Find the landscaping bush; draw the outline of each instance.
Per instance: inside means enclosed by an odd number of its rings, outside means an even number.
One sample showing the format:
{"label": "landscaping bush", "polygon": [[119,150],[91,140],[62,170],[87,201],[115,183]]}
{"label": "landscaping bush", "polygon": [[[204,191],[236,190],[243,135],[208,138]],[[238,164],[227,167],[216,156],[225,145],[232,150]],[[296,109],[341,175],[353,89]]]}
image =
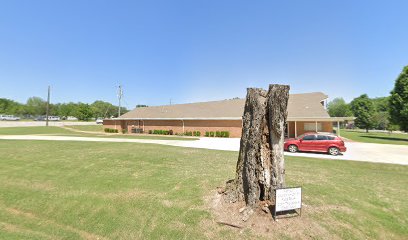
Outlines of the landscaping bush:
{"label": "landscaping bush", "polygon": [[148,134],[153,134],[153,132],[154,131],[150,130],[149,129]]}
{"label": "landscaping bush", "polygon": [[105,128],[104,131],[104,132],[111,133],[118,133],[119,132],[118,129]]}
{"label": "landscaping bush", "polygon": [[217,137],[221,137],[221,132],[220,131],[216,131],[215,136]]}
{"label": "landscaping bush", "polygon": [[215,132],[211,131],[209,134],[210,137],[215,137]]}
{"label": "landscaping bush", "polygon": [[205,137],[209,137],[210,136],[210,132],[206,131],[205,133]]}
{"label": "landscaping bush", "polygon": [[201,136],[201,132],[199,131],[193,131],[193,136],[197,136],[197,137]]}
{"label": "landscaping bush", "polygon": [[128,130],[126,129],[122,129],[122,134],[127,134],[128,132]]}
{"label": "landscaping bush", "polygon": [[224,133],[224,137],[229,138],[230,136],[230,132],[229,131],[225,131]]}
{"label": "landscaping bush", "polygon": [[189,131],[186,131],[184,135],[187,136],[193,136],[193,132]]}
{"label": "landscaping bush", "polygon": [[169,130],[168,133],[169,135],[173,135],[173,130]]}

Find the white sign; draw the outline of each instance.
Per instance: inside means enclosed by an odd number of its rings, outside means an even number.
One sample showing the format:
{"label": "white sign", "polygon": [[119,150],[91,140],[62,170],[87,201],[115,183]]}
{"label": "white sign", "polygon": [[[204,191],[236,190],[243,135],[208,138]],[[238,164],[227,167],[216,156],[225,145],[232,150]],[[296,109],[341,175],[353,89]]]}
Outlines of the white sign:
{"label": "white sign", "polygon": [[301,189],[300,187],[298,188],[277,189],[276,190],[276,200],[275,211],[277,212],[290,210],[297,209],[301,208]]}

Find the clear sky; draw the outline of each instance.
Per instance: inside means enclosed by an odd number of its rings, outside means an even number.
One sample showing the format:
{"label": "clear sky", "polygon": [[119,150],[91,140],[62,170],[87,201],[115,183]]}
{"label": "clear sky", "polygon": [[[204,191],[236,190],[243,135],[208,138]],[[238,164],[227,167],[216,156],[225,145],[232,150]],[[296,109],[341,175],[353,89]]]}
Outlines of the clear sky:
{"label": "clear sky", "polygon": [[408,65],[408,1],[342,0],[335,1],[301,0],[260,1],[216,0],[111,1],[69,0],[64,1],[0,0],[0,96],[23,102],[30,96],[46,97],[47,84],[52,86],[52,102],[92,102],[99,99],[116,103],[116,86],[121,83],[124,88],[124,105],[131,109],[137,104],[159,105],[170,103],[180,103],[226,99],[236,97],[245,97],[247,87],[266,87],[271,83],[282,83],[291,85],[291,93],[322,91],[332,98],[343,97],[348,101],[364,93],[376,97],[388,95],[404,65]]}

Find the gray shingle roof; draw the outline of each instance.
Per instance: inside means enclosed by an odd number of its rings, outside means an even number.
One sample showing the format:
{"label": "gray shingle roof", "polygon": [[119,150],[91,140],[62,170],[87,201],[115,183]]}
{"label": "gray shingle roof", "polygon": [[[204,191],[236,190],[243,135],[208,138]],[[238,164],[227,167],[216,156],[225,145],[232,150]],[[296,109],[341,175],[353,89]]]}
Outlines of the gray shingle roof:
{"label": "gray shingle roof", "polygon": [[[153,119],[157,118],[164,119],[190,119],[194,118],[201,119],[216,119],[241,118],[243,114],[245,102],[245,99],[232,99],[230,100],[214,101],[183,104],[179,104],[136,108],[133,110],[121,116],[120,118],[135,119]],[[320,92],[313,92],[315,93],[293,94],[289,95],[288,112],[288,118],[329,118],[329,115],[320,102],[327,99],[327,95]]]}

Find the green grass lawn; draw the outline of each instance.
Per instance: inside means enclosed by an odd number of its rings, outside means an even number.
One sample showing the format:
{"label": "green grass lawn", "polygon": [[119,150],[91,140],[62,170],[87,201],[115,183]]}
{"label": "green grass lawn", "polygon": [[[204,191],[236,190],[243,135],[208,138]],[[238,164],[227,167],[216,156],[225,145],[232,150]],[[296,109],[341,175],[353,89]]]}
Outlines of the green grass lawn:
{"label": "green grass lawn", "polygon": [[342,130],[341,131],[341,136],[357,142],[377,143],[384,144],[408,145],[408,134],[390,133],[392,134],[386,133],[370,132],[368,133],[360,131]]}
{"label": "green grass lawn", "polygon": [[[207,206],[205,200],[217,186],[222,186],[226,180],[233,178],[238,152],[184,148],[146,144],[89,142],[22,141],[0,140],[0,239],[187,239],[257,239],[256,232],[235,230],[229,227],[217,225]],[[275,239],[289,238],[288,230],[307,239],[406,239],[408,235],[408,187],[408,166],[345,161],[339,161],[294,157],[286,157],[286,178],[289,186],[303,186],[303,201],[305,205],[300,219],[310,227],[298,229],[299,225],[292,225],[288,228],[276,228],[279,224],[275,223],[268,226]],[[280,220],[280,225],[293,219]]]}
{"label": "green grass lawn", "polygon": [[[187,141],[198,140],[198,138],[191,137],[175,136],[151,135],[122,134],[113,134],[109,135],[103,134],[103,131],[97,132],[97,128],[101,128],[101,125],[81,126],[77,125],[73,125],[66,128],[50,126],[48,127],[43,126],[27,127],[10,127],[0,128],[0,135],[32,135],[38,134],[45,135],[68,136],[93,137],[110,138],[116,138],[139,139],[164,140],[182,140]],[[89,131],[95,133],[90,133],[78,132],[74,130]],[[70,128],[74,129],[71,132]]]}
{"label": "green grass lawn", "polygon": [[54,134],[70,135],[77,134],[74,132],[60,127],[48,126],[50,127],[40,126],[36,126],[32,127],[4,127],[0,128],[0,135],[25,135],[38,134],[42,134],[47,135],[45,134],[56,135]]}
{"label": "green grass lawn", "polygon": [[83,131],[98,132],[103,132],[103,125],[68,125],[64,127],[71,128],[77,130]]}

